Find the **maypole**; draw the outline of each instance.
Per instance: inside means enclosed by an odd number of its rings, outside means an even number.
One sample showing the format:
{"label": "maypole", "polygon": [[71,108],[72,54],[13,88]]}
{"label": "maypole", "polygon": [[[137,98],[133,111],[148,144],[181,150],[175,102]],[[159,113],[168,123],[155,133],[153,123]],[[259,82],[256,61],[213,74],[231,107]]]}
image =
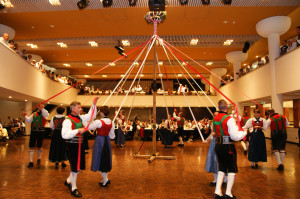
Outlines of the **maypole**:
{"label": "maypole", "polygon": [[157,36],[157,25],[162,22],[163,22],[166,17],[166,11],[151,11],[146,14],[145,19],[148,23],[150,23],[154,25],[154,32],[153,36],[155,41],[153,49],[154,54],[153,77],[153,81],[152,85],[153,91],[153,117],[152,115],[153,123],[153,128],[152,145],[153,149],[152,151],[152,155],[142,155],[137,153],[133,155],[135,156],[133,157],[140,158],[148,158],[148,162],[150,163],[154,161],[156,159],[165,159],[174,160],[175,156],[174,155],[170,156],[160,156],[158,150],[157,152],[156,133],[156,91],[157,93],[156,86],[156,74],[157,58],[156,45],[158,45]]}

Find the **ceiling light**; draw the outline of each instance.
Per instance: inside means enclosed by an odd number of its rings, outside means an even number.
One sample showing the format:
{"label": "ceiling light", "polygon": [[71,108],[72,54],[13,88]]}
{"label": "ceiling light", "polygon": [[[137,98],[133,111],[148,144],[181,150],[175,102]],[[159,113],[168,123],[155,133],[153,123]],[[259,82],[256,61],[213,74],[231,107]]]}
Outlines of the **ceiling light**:
{"label": "ceiling light", "polygon": [[226,20],[222,22],[225,24],[227,24],[229,22]]}
{"label": "ceiling light", "polygon": [[49,3],[54,6],[62,5],[61,4],[59,0],[58,0],[49,0]]}
{"label": "ceiling light", "polygon": [[203,5],[209,5],[210,4],[210,0],[201,0]]}
{"label": "ceiling light", "polygon": [[50,104],[50,102],[46,102],[49,104]]}
{"label": "ceiling light", "polygon": [[111,0],[101,0],[104,7],[110,7],[112,5],[113,1]]}
{"label": "ceiling light", "polygon": [[198,39],[193,39],[190,41],[190,45],[197,45],[198,41]]}
{"label": "ceiling light", "polygon": [[79,9],[83,9],[89,6],[90,5],[89,0],[80,0],[77,4],[77,5]]}
{"label": "ceiling light", "polygon": [[259,56],[256,56],[257,59]]}
{"label": "ceiling light", "polygon": [[144,77],[144,74],[140,74],[140,77]]}
{"label": "ceiling light", "polygon": [[124,46],[130,46],[130,42],[127,40],[122,40],[123,47]]}
{"label": "ceiling light", "polygon": [[10,100],[12,97],[13,96],[9,96]]}
{"label": "ceiling light", "polygon": [[160,77],[164,76],[162,75],[164,74],[159,74]]}
{"label": "ceiling light", "polygon": [[237,21],[232,21],[233,24],[237,23],[235,22]]}
{"label": "ceiling light", "polygon": [[161,61],[157,63],[159,63],[159,65],[163,65],[163,62]]}
{"label": "ceiling light", "polygon": [[59,42],[56,44],[63,48],[66,48],[68,46],[62,42]]}
{"label": "ceiling light", "polygon": [[52,28],[56,27],[54,25],[50,25],[51,29]]}
{"label": "ceiling light", "polygon": [[91,67],[89,66],[94,66],[90,63],[86,63],[86,66]]}
{"label": "ceiling light", "polygon": [[107,75],[102,75],[102,77],[107,77]]}
{"label": "ceiling light", "polygon": [[63,65],[67,67],[71,67],[71,65],[66,63],[64,64]]}
{"label": "ceiling light", "polygon": [[212,62],[207,62],[206,65],[212,65],[214,63]]}
{"label": "ceiling light", "polygon": [[233,0],[222,0],[222,3],[225,5],[231,5],[232,1]]}
{"label": "ceiling light", "polygon": [[246,41],[243,48],[242,52],[245,53],[247,53],[248,49],[249,51],[250,46],[250,42],[248,41]]}
{"label": "ceiling light", "polygon": [[36,27],[34,26],[30,27],[33,29]]}
{"label": "ceiling light", "polygon": [[32,48],[38,48],[38,46],[33,44],[26,44],[26,45],[31,47]]}
{"label": "ceiling light", "polygon": [[180,4],[183,5],[187,5],[188,4],[188,0],[179,0]]}
{"label": "ceiling light", "polygon": [[178,77],[182,77],[182,74],[178,74]]}
{"label": "ceiling light", "polygon": [[14,7],[12,3],[11,4],[10,0],[1,0],[0,3],[0,9],[4,9],[5,7],[9,7],[10,8]]}
{"label": "ceiling light", "polygon": [[98,44],[94,41],[89,41],[89,44],[93,47],[98,47]]}
{"label": "ceiling light", "polygon": [[129,0],[129,6],[136,6],[137,0]]}
{"label": "ceiling light", "polygon": [[109,63],[110,66],[115,66],[115,63]]}
{"label": "ceiling light", "polygon": [[60,105],[63,106],[63,104]]}
{"label": "ceiling light", "polygon": [[242,64],[245,66],[246,66],[246,64]]}
{"label": "ceiling light", "polygon": [[89,75],[84,75],[84,77],[89,77]]}
{"label": "ceiling light", "polygon": [[182,62],[182,65],[185,65],[183,66],[187,65],[188,62]]}
{"label": "ceiling light", "polygon": [[24,101],[27,102],[26,98]]}
{"label": "ceiling light", "polygon": [[197,77],[200,77],[199,73],[198,75],[197,73]]}
{"label": "ceiling light", "polygon": [[232,45],[230,44],[234,41],[230,39],[231,40],[227,40],[222,44],[225,45]]}
{"label": "ceiling light", "polygon": [[126,75],[121,75],[121,77],[124,77]]}
{"label": "ceiling light", "polygon": [[139,66],[139,63],[137,62],[132,63],[136,66]]}

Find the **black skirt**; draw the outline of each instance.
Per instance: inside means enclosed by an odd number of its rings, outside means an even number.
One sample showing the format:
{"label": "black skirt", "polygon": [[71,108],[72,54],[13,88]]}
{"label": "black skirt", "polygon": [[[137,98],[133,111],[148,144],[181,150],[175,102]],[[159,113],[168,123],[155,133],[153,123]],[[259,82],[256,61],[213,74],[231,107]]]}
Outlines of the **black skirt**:
{"label": "black skirt", "polygon": [[52,162],[62,162],[68,160],[65,147],[65,142],[61,135],[61,129],[55,129],[53,132],[52,138],[51,141],[49,156],[49,161]]}
{"label": "black skirt", "polygon": [[267,158],[266,147],[265,137],[263,131],[259,130],[261,131],[253,132],[252,131],[251,138],[249,143],[249,147],[248,160],[252,162],[267,162]]}

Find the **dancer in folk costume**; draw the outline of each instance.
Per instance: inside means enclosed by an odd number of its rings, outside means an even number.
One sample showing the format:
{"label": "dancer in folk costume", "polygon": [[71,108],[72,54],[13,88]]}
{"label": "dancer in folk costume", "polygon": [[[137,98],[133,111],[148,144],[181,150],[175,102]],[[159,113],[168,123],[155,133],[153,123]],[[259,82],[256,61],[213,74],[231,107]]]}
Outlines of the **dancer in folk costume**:
{"label": "dancer in folk costume", "polygon": [[183,139],[184,135],[184,131],[183,126],[184,126],[185,118],[184,119],[183,114],[184,113],[180,112],[177,117],[176,115],[176,108],[173,114],[173,116],[177,122],[177,130],[179,141],[178,147],[179,145],[179,147],[183,147],[184,145]]}
{"label": "dancer in folk costume", "polygon": [[[115,141],[116,145],[122,148],[125,147],[125,131],[124,127],[125,119],[124,112],[125,111],[121,110],[117,118],[116,119],[117,125],[118,127],[116,139]],[[117,112],[116,113],[117,115]]]}
{"label": "dancer in folk costume", "polygon": [[102,176],[103,180],[99,183],[100,187],[106,187],[110,184],[110,180],[108,178],[108,172],[110,172],[112,168],[112,159],[111,144],[110,139],[114,139],[115,138],[114,129],[114,125],[112,121],[107,117],[109,113],[109,110],[107,106],[104,106],[100,108],[100,116],[103,117],[99,120],[95,120],[92,124],[91,122],[90,127],[92,129],[97,129],[97,133],[95,141],[93,150],[92,161],[91,170],[95,172],[99,171]]}
{"label": "dancer in folk costume", "polygon": [[254,118],[249,119],[246,123],[246,125],[242,128],[245,129],[253,128],[253,130],[251,134],[250,144],[249,145],[248,160],[251,161],[251,168],[253,169],[258,168],[258,162],[267,162],[266,144],[263,130],[266,131],[267,129],[267,123],[265,119],[260,117],[261,115],[260,110],[256,109],[254,111]]}
{"label": "dancer in folk costume", "polygon": [[80,102],[72,102],[70,105],[71,114],[66,117],[63,123],[62,130],[62,136],[66,141],[66,149],[70,164],[71,170],[69,177],[66,180],[64,184],[70,189],[71,193],[74,197],[82,197],[81,193],[77,189],[76,183],[77,177],[78,172],[85,169],[85,153],[83,143],[83,134],[86,130],[82,124],[95,118],[97,111],[96,104],[99,97],[95,97],[93,102],[93,106],[89,110],[88,114],[80,115],[82,110]]}
{"label": "dancer in folk costume", "polygon": [[65,142],[62,136],[61,129],[62,131],[62,124],[65,118],[66,117],[62,114],[65,112],[65,108],[59,106],[56,111],[59,114],[54,117],[53,117],[50,122],[50,127],[52,130],[53,131],[52,136],[49,154],[49,161],[55,163],[55,168],[57,169],[60,161],[63,168],[67,166],[66,165],[64,161],[68,160],[67,157],[65,146]]}
{"label": "dancer in folk costume", "polygon": [[287,133],[286,128],[289,124],[289,123],[288,119],[284,115],[277,113],[274,112],[276,111],[272,108],[271,107],[268,111],[269,115],[269,119],[267,121],[267,126],[270,127],[271,131],[272,148],[273,152],[278,164],[278,166],[277,170],[281,171],[284,170],[284,160],[286,152],[285,148],[287,139]]}
{"label": "dancer in folk costume", "polygon": [[29,154],[30,152],[30,161],[28,165],[28,168],[33,167],[33,164],[34,152],[36,145],[38,149],[38,156],[37,165],[40,165],[41,161],[42,147],[43,140],[45,131],[44,126],[45,128],[46,119],[49,115],[48,111],[44,109],[44,104],[40,103],[42,104],[38,105],[38,110],[28,117],[26,113],[24,113],[25,118],[25,122],[30,123],[31,123],[31,131],[29,145],[30,149]]}
{"label": "dancer in folk costume", "polygon": [[220,100],[218,103],[219,113],[215,117],[213,121],[214,132],[216,133],[216,143],[215,150],[218,159],[219,169],[216,186],[214,197],[215,199],[219,199],[223,198],[221,188],[225,174],[228,172],[228,177],[226,191],[224,198],[230,199],[231,198],[235,199],[236,197],[232,195],[231,190],[235,179],[235,175],[238,171],[237,166],[237,159],[235,146],[232,141],[237,141],[241,140],[245,135],[246,137],[246,132],[238,130],[235,120],[230,116],[227,113],[228,108],[226,100]]}

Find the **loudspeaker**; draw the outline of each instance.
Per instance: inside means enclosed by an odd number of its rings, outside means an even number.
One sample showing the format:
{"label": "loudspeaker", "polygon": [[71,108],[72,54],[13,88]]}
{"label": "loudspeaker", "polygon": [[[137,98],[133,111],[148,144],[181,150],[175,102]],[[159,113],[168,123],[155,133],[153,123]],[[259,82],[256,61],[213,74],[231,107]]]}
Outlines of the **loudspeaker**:
{"label": "loudspeaker", "polygon": [[248,40],[246,43],[245,41],[244,47],[242,51],[243,53],[247,53],[248,49],[249,51],[250,45],[249,41]]}
{"label": "loudspeaker", "polygon": [[148,4],[149,6],[150,11],[165,11],[165,0],[149,0]]}

